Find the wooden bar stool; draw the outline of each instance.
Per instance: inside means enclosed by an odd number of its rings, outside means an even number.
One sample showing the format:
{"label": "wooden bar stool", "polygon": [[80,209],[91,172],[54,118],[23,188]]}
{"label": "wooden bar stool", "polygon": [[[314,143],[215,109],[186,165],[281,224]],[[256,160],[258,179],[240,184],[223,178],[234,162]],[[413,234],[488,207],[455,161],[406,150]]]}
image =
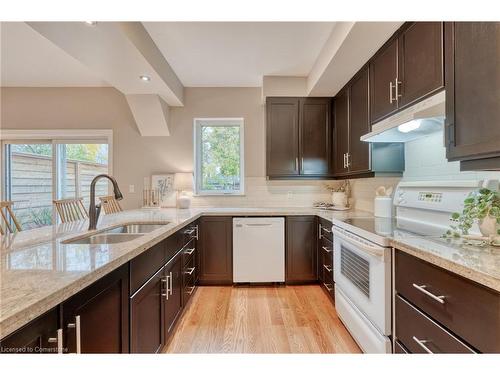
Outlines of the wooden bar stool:
{"label": "wooden bar stool", "polygon": [[[4,227],[7,233],[11,233],[18,232],[22,230],[21,226],[14,214],[11,208],[14,202],[8,201],[0,201],[0,212],[1,216],[0,227],[0,234],[5,235]],[[12,224],[11,222],[12,219]]]}
{"label": "wooden bar stool", "polygon": [[115,213],[123,211],[123,210],[119,203],[115,198],[114,196],[104,196],[99,198],[101,202],[101,205],[104,210],[105,214],[108,214]]}
{"label": "wooden bar stool", "polygon": [[68,222],[88,219],[88,214],[83,204],[83,198],[72,198],[68,199],[55,200],[53,201],[62,223],[66,223]]}

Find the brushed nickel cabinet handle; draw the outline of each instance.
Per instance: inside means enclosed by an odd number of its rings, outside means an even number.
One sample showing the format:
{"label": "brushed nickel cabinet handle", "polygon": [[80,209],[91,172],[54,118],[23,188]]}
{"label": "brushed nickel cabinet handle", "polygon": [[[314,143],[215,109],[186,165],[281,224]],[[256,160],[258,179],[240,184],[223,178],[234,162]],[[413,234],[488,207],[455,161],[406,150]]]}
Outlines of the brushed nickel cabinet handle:
{"label": "brushed nickel cabinet handle", "polygon": [[192,268],[187,268],[189,269],[185,271],[185,274],[192,275],[195,270],[195,267],[190,267]]}
{"label": "brushed nickel cabinet handle", "polygon": [[322,237],[322,226],[323,225],[319,224],[319,238],[321,241]]}
{"label": "brushed nickel cabinet handle", "polygon": [[324,287],[329,291],[327,292],[331,292],[333,289],[332,285],[331,287],[332,284],[329,284],[323,283]]}
{"label": "brushed nickel cabinet handle", "polygon": [[427,340],[423,340],[416,338],[418,337],[412,336],[413,340],[425,351],[429,354],[434,354],[425,344],[431,341]]}
{"label": "brushed nickel cabinet handle", "polygon": [[67,327],[73,329],[75,329],[76,333],[76,352],[77,354],[81,354],[81,319],[80,315],[76,315],[78,316],[75,316],[75,323],[68,323]]}
{"label": "brushed nickel cabinet handle", "polygon": [[325,252],[330,253],[334,250],[327,248],[329,247],[323,246],[322,247],[322,248]]}
{"label": "brushed nickel cabinet handle", "polygon": [[393,97],[393,83],[391,80],[389,83],[389,101],[391,105],[393,103],[395,99]]}
{"label": "brushed nickel cabinet handle", "polygon": [[396,101],[398,101],[401,96],[402,98],[402,96],[399,92],[399,85],[403,83],[396,78],[395,81],[395,89],[396,97]]}
{"label": "brushed nickel cabinet handle", "polygon": [[324,264],[323,267],[329,272],[333,271],[331,270],[333,269],[329,266]]}
{"label": "brushed nickel cabinet handle", "polygon": [[63,354],[63,332],[62,328],[61,328],[57,330],[57,337],[54,337],[48,338],[48,342],[51,343],[57,343],[57,353],[59,354]]}
{"label": "brushed nickel cabinet handle", "polygon": [[414,283],[413,282],[413,287],[417,289],[419,291],[423,293],[436,301],[442,304],[446,303],[445,302],[445,296],[441,295],[442,296],[437,296],[425,289],[426,287],[426,285],[418,285]]}
{"label": "brushed nickel cabinet handle", "polygon": [[195,250],[195,248],[189,248],[185,250],[184,253],[188,255],[191,255]]}
{"label": "brushed nickel cabinet handle", "polygon": [[172,272],[170,272],[169,277],[169,283],[170,285],[168,290],[167,288],[167,292],[169,292],[171,296],[173,293],[173,279]]}
{"label": "brushed nickel cabinet handle", "polygon": [[299,171],[298,161],[298,157],[296,157],[295,160],[295,170],[298,171]]}
{"label": "brushed nickel cabinet handle", "polygon": [[322,226],[321,229],[326,232],[328,233],[332,233],[331,230],[329,230]]}
{"label": "brushed nickel cabinet handle", "polygon": [[191,286],[193,287],[186,288],[190,290],[186,292],[186,293],[190,295],[194,292],[195,288],[195,286]]}

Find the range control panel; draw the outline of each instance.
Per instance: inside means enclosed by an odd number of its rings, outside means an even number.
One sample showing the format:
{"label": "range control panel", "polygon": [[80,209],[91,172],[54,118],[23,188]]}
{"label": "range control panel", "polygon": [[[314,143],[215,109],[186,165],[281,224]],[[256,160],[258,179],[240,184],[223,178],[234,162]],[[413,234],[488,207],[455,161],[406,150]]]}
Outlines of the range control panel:
{"label": "range control panel", "polygon": [[442,200],[442,193],[432,192],[419,192],[418,197],[418,201],[425,202],[436,203],[440,203]]}

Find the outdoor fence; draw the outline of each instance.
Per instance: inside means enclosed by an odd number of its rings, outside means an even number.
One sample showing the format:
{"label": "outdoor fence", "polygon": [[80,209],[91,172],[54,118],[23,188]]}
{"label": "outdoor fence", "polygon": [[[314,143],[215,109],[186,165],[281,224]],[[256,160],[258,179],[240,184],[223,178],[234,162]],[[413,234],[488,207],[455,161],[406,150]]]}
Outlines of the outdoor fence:
{"label": "outdoor fence", "polygon": [[[13,209],[16,216],[22,224],[24,230],[51,224],[53,216],[53,180],[52,161],[51,157],[22,153],[13,152],[11,156],[11,199],[14,203]],[[89,207],[90,183],[95,176],[102,173],[107,173],[108,169],[107,165],[73,160],[68,159],[60,183],[64,198],[80,197],[84,198],[84,206]],[[106,181],[100,181],[97,185],[96,196],[102,196],[108,193]]]}

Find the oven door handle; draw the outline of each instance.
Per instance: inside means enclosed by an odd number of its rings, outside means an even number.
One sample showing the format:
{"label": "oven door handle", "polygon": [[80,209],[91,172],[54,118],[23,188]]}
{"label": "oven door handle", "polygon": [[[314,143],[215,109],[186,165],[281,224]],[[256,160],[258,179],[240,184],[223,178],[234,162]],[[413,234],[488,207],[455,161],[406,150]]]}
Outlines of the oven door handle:
{"label": "oven door handle", "polygon": [[343,240],[355,246],[361,250],[373,256],[380,258],[385,258],[385,248],[376,245],[372,246],[363,242],[359,241],[346,235],[338,230],[334,229],[333,232],[334,236],[337,236]]}

